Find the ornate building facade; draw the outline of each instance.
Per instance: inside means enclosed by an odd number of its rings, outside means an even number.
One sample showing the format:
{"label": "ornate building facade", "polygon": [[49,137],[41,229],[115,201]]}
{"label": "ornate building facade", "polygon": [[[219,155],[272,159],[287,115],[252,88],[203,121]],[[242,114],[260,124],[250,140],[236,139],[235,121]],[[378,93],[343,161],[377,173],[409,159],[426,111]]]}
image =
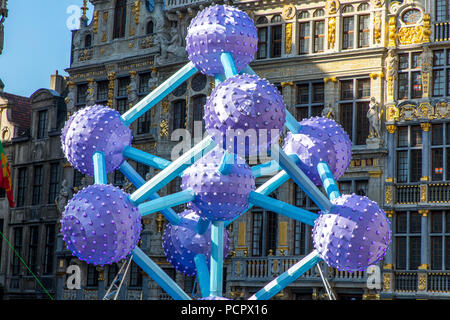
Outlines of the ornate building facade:
{"label": "ornate building facade", "polygon": [[[366,272],[348,273],[324,267],[325,274],[339,299],[450,298],[450,218],[448,181],[450,177],[450,86],[449,1],[383,1],[379,0],[273,1],[235,0],[232,4],[245,11],[253,18],[258,29],[259,48],[252,68],[279,88],[290,111],[299,119],[320,115],[333,118],[345,128],[353,142],[353,156],[350,168],[339,182],[341,192],[366,195],[384,208],[392,222],[393,240],[390,250],[380,267],[381,289],[368,289]],[[66,102],[69,115],[86,105],[105,104],[123,113],[188,61],[184,48],[186,29],[191,19],[211,1],[157,0],[152,1],[90,0],[94,7],[91,20],[87,19],[85,1],[80,29],[74,31]],[[224,280],[226,297],[244,300],[312,250],[311,227],[256,207],[230,225],[232,251],[225,264]],[[135,147],[168,159],[179,137],[173,136],[178,128],[186,128],[193,132],[203,132],[201,123],[204,102],[214,85],[211,78],[196,74],[132,125]],[[101,299],[118,271],[118,265],[96,268],[81,263],[68,252],[59,235],[57,243],[57,299]],[[175,272],[164,256],[161,237],[166,221],[160,213],[144,219],[141,247],[188,292],[193,292],[195,280]],[[121,299],[166,299],[167,295],[133,263],[121,292]],[[319,273],[313,269],[277,295],[277,299],[326,299],[326,294]],[[312,211],[319,210],[294,183],[288,182],[271,196]],[[80,174],[66,163],[63,172],[68,194],[73,194],[94,180]],[[78,263],[82,270],[82,288],[70,291],[66,285],[66,267]],[[119,172],[108,176],[109,181],[131,192],[134,188]],[[151,177],[156,171],[140,164],[131,163],[143,177]],[[179,190],[179,181],[175,181],[161,191],[162,195]],[[59,207],[63,208],[69,197],[62,198]],[[258,185],[266,181],[266,177],[257,180]]]}

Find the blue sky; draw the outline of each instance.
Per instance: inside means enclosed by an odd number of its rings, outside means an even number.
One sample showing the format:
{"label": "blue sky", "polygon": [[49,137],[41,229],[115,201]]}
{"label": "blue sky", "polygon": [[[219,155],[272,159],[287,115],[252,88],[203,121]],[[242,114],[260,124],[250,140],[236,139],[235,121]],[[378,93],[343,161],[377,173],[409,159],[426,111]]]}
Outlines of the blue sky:
{"label": "blue sky", "polygon": [[[64,70],[70,66],[71,31],[68,27],[73,20],[74,11],[66,13],[70,6],[82,7],[83,0],[13,0],[8,2],[9,15],[5,22],[5,40],[3,53],[0,57],[0,78],[5,84],[5,91],[11,93],[29,97],[34,92],[40,88],[48,88],[50,83],[50,75],[57,70],[63,75],[67,75]],[[93,8],[89,3],[88,18],[91,20]]]}

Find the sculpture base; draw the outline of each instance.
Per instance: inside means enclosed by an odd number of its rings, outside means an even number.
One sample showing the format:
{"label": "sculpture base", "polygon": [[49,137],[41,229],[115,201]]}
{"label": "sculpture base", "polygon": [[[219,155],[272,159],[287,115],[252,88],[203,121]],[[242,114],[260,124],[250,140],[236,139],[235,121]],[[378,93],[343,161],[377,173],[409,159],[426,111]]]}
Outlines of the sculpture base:
{"label": "sculpture base", "polygon": [[370,138],[366,139],[366,144],[368,149],[378,149],[384,145],[384,143],[382,139],[377,137],[373,137],[375,138]]}

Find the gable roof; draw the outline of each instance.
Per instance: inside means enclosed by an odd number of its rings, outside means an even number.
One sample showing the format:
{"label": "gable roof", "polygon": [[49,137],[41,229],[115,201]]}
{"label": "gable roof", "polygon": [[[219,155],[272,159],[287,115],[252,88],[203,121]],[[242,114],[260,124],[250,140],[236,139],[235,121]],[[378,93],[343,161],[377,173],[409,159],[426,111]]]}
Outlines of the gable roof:
{"label": "gable roof", "polygon": [[7,106],[9,110],[8,115],[8,119],[13,123],[22,128],[31,128],[31,101],[29,98],[25,97],[4,92],[0,92],[0,97],[7,100]]}

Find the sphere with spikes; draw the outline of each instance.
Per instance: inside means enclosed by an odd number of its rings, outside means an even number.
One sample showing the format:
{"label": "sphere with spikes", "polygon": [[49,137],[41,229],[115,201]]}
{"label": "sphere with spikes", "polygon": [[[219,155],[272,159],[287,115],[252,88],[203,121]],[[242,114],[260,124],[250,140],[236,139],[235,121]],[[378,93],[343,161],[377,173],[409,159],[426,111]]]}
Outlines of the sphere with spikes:
{"label": "sphere with spikes", "polygon": [[225,152],[222,148],[217,147],[202,158],[185,171],[182,177],[182,189],[191,188],[195,193],[195,199],[187,205],[194,210],[202,217],[213,221],[218,220],[226,221],[234,218],[242,213],[249,205],[248,198],[251,191],[255,189],[255,179],[250,167],[243,159],[233,154],[228,160],[232,162],[232,166],[229,174],[222,174],[219,170]]}
{"label": "sphere with spikes", "polygon": [[331,201],[333,205],[331,210],[327,213],[320,212],[320,217],[316,219],[312,234],[314,246],[326,263],[334,268],[351,272],[356,271],[362,271],[370,265],[375,264],[384,257],[391,241],[391,236],[390,223],[385,214],[375,202],[366,197],[353,194],[354,195],[343,195]]}
{"label": "sphere with spikes", "polygon": [[217,74],[223,74],[224,72],[220,57],[222,52],[228,52],[232,54],[238,72],[246,68],[250,62],[254,60],[258,42],[257,31],[252,19],[244,12],[236,8],[225,5],[214,5],[203,10],[197,14],[188,27],[186,39],[186,49],[188,53],[188,57],[201,72],[207,75],[213,76]]}
{"label": "sphere with spikes", "polygon": [[278,140],[286,120],[286,107],[277,88],[264,79],[254,75],[243,74],[232,77],[219,84],[212,92],[205,106],[205,127],[212,138],[218,145],[230,152],[243,157],[247,156],[266,155],[270,152],[272,143],[278,144]]}
{"label": "sphere with spikes", "polygon": [[123,124],[117,111],[108,107],[99,105],[93,105],[80,110],[70,117],[62,131],[61,139],[63,151],[67,159],[72,165],[76,169],[85,174],[92,176],[94,175],[94,168],[92,158],[95,152],[100,151],[104,153],[106,169],[107,173],[112,172],[120,166],[124,160],[122,153],[123,147],[131,145],[132,135],[131,130]]}
{"label": "sphere with spikes", "polygon": [[139,241],[142,228],[141,217],[137,210],[128,199],[128,194],[118,188],[111,185],[101,185],[95,184],[85,188],[77,193],[68,203],[62,215],[61,230],[68,249],[81,260],[94,265],[102,265],[111,264],[126,258],[134,249]]}
{"label": "sphere with spikes", "polygon": [[[211,226],[209,226],[206,232],[202,234],[199,234],[194,231],[200,217],[195,211],[190,210],[186,210],[179,214],[183,221],[178,225],[167,224],[163,236],[163,245],[164,252],[168,260],[176,269],[176,270],[189,276],[193,276],[197,274],[194,258],[197,254],[204,254],[209,267],[211,252]],[[229,249],[229,241],[228,232],[225,228],[224,235],[224,257],[227,256]]]}
{"label": "sphere with spikes", "polygon": [[284,142],[283,150],[288,154],[296,154],[300,160],[298,164],[300,168],[311,180],[317,186],[323,185],[317,170],[317,165],[322,161],[327,162],[336,181],[344,174],[350,163],[352,152],[352,144],[347,134],[340,125],[330,119],[322,117],[314,117],[300,122],[301,128],[300,133],[294,133],[288,132]]}

